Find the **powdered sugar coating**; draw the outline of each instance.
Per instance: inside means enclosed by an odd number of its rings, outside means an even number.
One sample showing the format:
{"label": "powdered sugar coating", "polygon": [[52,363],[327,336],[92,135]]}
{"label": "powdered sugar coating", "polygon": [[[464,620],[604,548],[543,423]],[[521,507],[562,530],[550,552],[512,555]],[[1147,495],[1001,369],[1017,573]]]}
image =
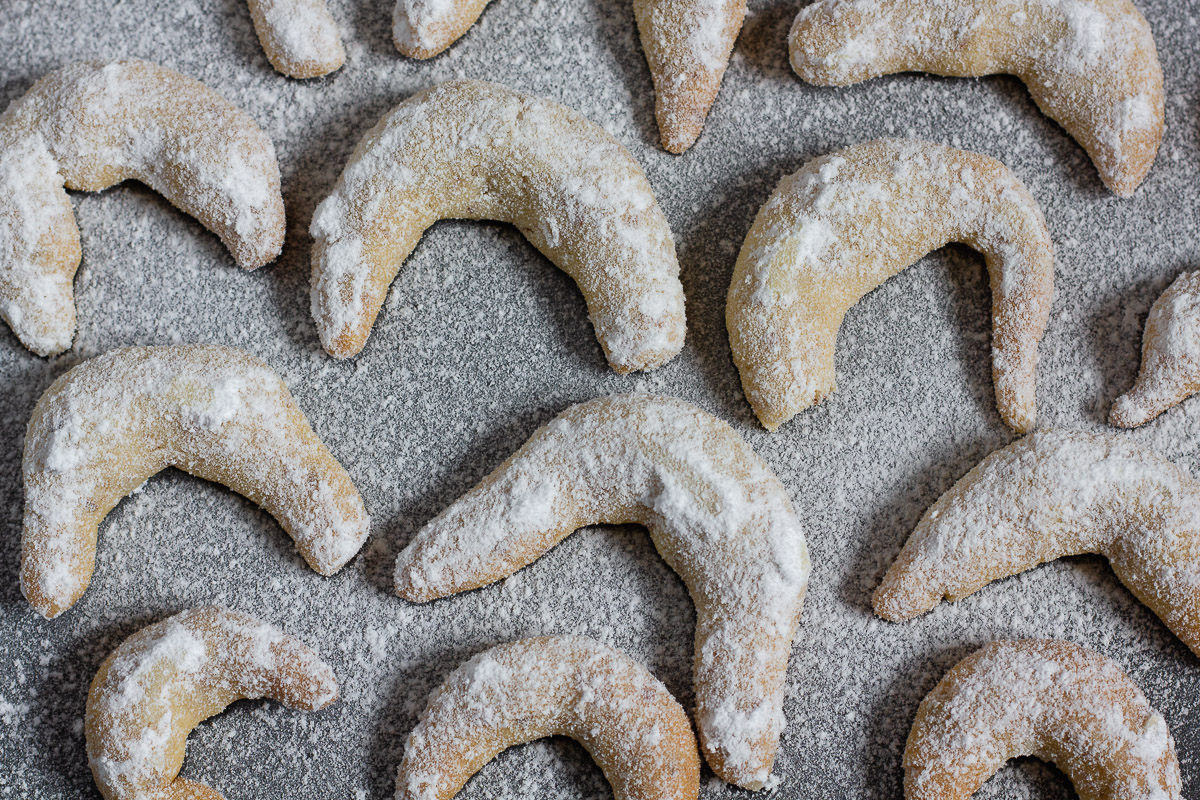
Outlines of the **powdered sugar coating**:
{"label": "powdered sugar coating", "polygon": [[1147,319],[1143,339],[1141,368],[1134,386],[1115,401],[1110,413],[1110,423],[1118,427],[1131,428],[1144,424],[1200,390],[1200,271],[1181,274],[1154,303]]}
{"label": "powdered sugar coating", "polygon": [[88,760],[96,783],[106,800],[139,800],[164,797],[221,797],[207,787],[176,778],[184,760],[187,735],[198,722],[216,714],[236,700],[268,697],[304,711],[322,709],[338,699],[338,685],[332,669],[311,648],[276,627],[245,614],[220,607],[204,607],[187,610],[137,631],[112,652],[100,667],[89,689],[85,720]]}
{"label": "powdered sugar coating", "polygon": [[322,76],[340,68],[345,61],[345,54],[336,23],[328,9],[325,0],[247,0],[258,37],[272,65],[280,72],[293,78],[310,78]]}
{"label": "powdered sugar coating", "polygon": [[684,300],[671,232],[640,166],[615,139],[577,113],[557,103],[482,81],[451,81],[419,93],[388,113],[360,142],[333,191],[317,208],[310,228],[313,238],[312,312],[326,350],[339,358],[355,354],[362,348],[394,277],[427,228],[441,218],[491,219],[513,223],[542,252],[576,281],[584,296],[598,338],[612,366],[620,373],[658,367],[679,353],[685,335]]}
{"label": "powdered sugar coating", "polygon": [[94,569],[97,528],[110,509],[152,475],[171,465],[226,485],[259,504],[279,520],[309,564],[321,574],[332,574],[356,554],[368,534],[369,520],[349,476],[315,435],[280,378],[261,361],[235,348],[207,345],[118,349],[74,368],[56,381],[41,398],[29,422],[23,463],[25,498],[21,583],[23,594],[40,613],[51,618],[67,609],[84,593]]}
{"label": "powdered sugar coating", "polygon": [[474,23],[490,0],[396,0],[393,12],[393,40],[396,47],[403,55],[410,58],[427,59],[439,54],[463,35]]}
{"label": "powdered sugar coating", "polygon": [[992,581],[1066,555],[1098,552],[1108,557],[1116,574],[1195,652],[1200,654],[1200,484],[1176,466],[1122,436],[1063,431],[1036,432],[987,457],[928,509],[874,594],[876,613],[893,621],[907,620],[933,608],[941,599],[960,600]]}
{"label": "powdered sugar coating", "polygon": [[450,800],[482,766],[508,747],[548,736],[569,736],[583,743],[609,780],[616,800],[696,800],[699,786],[699,758],[687,715],[667,690],[647,669],[624,654],[585,636],[537,637],[499,645],[474,656],[455,670],[431,696],[416,727],[410,733],[396,779],[396,800]]}
{"label": "powdered sugar coating", "polygon": [[80,258],[78,235],[64,188],[97,192],[131,178],[147,184],[219,235],[241,266],[251,269],[273,260],[282,247],[285,219],[273,144],[251,118],[206,86],[181,74],[144,61],[78,62],[46,75],[0,116],[0,240],[0,313],[26,345],[41,355],[57,354],[69,347],[75,324],[71,282]]}
{"label": "powdered sugar coating", "polygon": [[1130,0],[986,0],[980,3],[957,0],[820,0],[801,9],[789,35],[792,68],[803,78],[816,84],[844,86],[884,74],[918,70],[953,76],[978,76],[1005,72],[1020,77],[1043,112],[1062,125],[1087,150],[1107,186],[1120,196],[1131,196],[1153,164],[1164,130],[1163,76],[1150,26]]}
{"label": "powdered sugar coating", "polygon": [[725,321],[746,396],[759,419],[770,431],[826,397],[834,388],[834,355],[838,332],[846,313],[863,296],[934,249],[951,242],[962,242],[984,253],[991,278],[993,301],[993,371],[997,405],[1005,422],[1020,433],[1030,430],[1035,422],[1037,348],[1048,320],[1053,291],[1054,249],[1040,209],[1021,181],[1002,163],[983,155],[918,140],[882,139],[859,144],[816,159],[783,180],[761,208],[739,254],[728,296]]}
{"label": "powdered sugar coating", "polygon": [[727,425],[687,403],[660,395],[614,395],[571,407],[537,432],[490,476],[430,522],[396,560],[395,587],[408,600],[426,601],[494,582],[526,566],[578,528],[588,525],[637,523],[647,527],[659,553],[686,583],[697,610],[695,657],[696,721],[705,758],[722,779],[751,788],[761,788],[767,780],[784,725],[781,689],[810,569],[804,534],[787,494],[771,471]]}
{"label": "powdered sugar coating", "polygon": [[1148,702],[1140,689],[1113,660],[1067,641],[1028,639],[990,643],[955,666],[920,704],[904,753],[905,800],[966,800],[1010,758],[1031,755],[1056,764],[1070,777],[1080,797],[1086,800],[1180,800],[1181,778],[1173,740],[1165,720]]}
{"label": "powdered sugar coating", "polygon": [[655,111],[664,148],[673,153],[682,153],[693,145],[698,138],[718,91],[746,12],[746,0],[636,0],[633,5],[641,40],[655,88]]}

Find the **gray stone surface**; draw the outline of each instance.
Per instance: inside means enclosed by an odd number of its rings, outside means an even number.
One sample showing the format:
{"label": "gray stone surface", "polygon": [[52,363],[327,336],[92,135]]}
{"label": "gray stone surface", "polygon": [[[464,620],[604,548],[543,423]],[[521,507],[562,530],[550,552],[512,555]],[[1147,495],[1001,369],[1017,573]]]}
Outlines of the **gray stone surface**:
{"label": "gray stone surface", "polygon": [[[789,674],[786,733],[776,770],[779,798],[900,798],[900,756],[917,703],[949,666],[983,642],[1002,636],[1059,636],[1096,648],[1122,663],[1167,718],[1178,741],[1187,795],[1200,796],[1200,662],[1093,557],[1065,559],[993,586],[906,625],[886,624],[871,615],[868,595],[924,509],[985,454],[1013,439],[995,412],[989,366],[989,292],[981,257],[959,246],[937,252],[874,292],[851,311],[840,339],[837,393],[772,436],[758,428],[740,391],[724,328],[724,297],[741,239],[777,180],[819,153],[879,135],[915,135],[988,153],[1012,166],[1042,204],[1060,260],[1053,318],[1041,350],[1040,424],[1100,429],[1109,404],[1135,377],[1145,311],[1175,274],[1200,267],[1200,10],[1193,0],[1139,0],[1154,29],[1167,79],[1167,135],[1151,177],[1132,201],[1107,194],[1081,148],[1036,108],[1018,80],[893,76],[843,90],[807,87],[787,67],[785,37],[797,4],[755,2],[702,140],[682,158],[658,148],[651,85],[628,0],[509,0],[496,4],[449,53],[426,63],[404,60],[392,48],[386,0],[329,0],[349,47],[347,66],[329,78],[298,83],[275,74],[258,47],[244,0],[8,0],[0,6],[0,106],[20,96],[40,74],[77,58],[142,56],[197,77],[252,113],[277,144],[290,223],[279,263],[250,274],[238,270],[216,238],[139,184],[73,197],[84,241],[77,287],[80,327],[73,353],[51,360],[36,358],[0,329],[0,797],[94,797],[81,728],[87,685],[105,655],[135,629],[185,607],[218,601],[278,623],[317,646],[339,672],[346,699],[326,713],[304,714],[261,702],[240,703],[192,734],[184,772],[240,799],[389,797],[404,740],[429,692],[458,662],[498,641],[544,632],[584,632],[628,651],[649,666],[690,710],[693,610],[683,587],[638,528],[585,529],[504,583],[422,607],[389,594],[391,561],[413,532],[568,404],[616,390],[654,390],[684,397],[730,421],[781,475],[807,525],[815,572]],[[321,352],[308,310],[309,219],[359,138],[387,109],[423,86],[460,76],[492,79],[572,105],[613,132],[643,164],[676,235],[688,302],[689,339],[681,357],[650,375],[620,378],[607,369],[574,285],[508,226],[450,221],[436,225],[404,266],[363,355],[341,364]],[[241,345],[281,372],[316,428],[354,477],[376,522],[358,560],[330,580],[309,571],[269,515],[224,488],[168,471],[121,504],[103,524],[95,581],[79,605],[52,623],[36,617],[18,592],[22,431],[39,394],[70,365],[120,345],[196,341]],[[610,789],[581,747],[556,740],[513,749],[482,770],[462,798],[606,797]],[[1200,469],[1200,400],[1131,435],[1195,472]],[[979,795],[990,798],[1074,796],[1062,774],[1026,759],[1004,769]],[[703,798],[739,796],[705,772]]]}

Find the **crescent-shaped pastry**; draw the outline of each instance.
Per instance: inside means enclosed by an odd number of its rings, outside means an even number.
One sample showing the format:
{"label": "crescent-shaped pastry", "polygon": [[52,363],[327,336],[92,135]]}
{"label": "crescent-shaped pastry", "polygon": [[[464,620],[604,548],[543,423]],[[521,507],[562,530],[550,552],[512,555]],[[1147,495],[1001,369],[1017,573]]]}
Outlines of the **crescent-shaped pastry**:
{"label": "crescent-shaped pastry", "polygon": [[1181,776],[1173,739],[1164,718],[1152,708],[1139,687],[1110,659],[1075,644],[1058,640],[1004,640],[990,643],[954,666],[920,704],[903,756],[905,800],[966,800],[1012,757],[1033,756],[1053,763],[1070,778],[1082,800],[1180,800]]}
{"label": "crescent-shaped pastry", "polygon": [[312,78],[322,76],[340,68],[346,58],[338,28],[324,0],[247,0],[257,35],[270,63],[278,72],[294,78]]}
{"label": "crescent-shaped pastry", "polygon": [[38,401],[26,430],[23,465],[25,500],[21,572],[21,589],[34,608],[50,619],[73,605],[86,589],[94,569],[98,524],[124,496],[169,465],[227,486],[260,505],[280,522],[310,566],[323,575],[333,574],[355,555],[368,534],[369,519],[351,479],[311,428],[280,378],[264,362],[238,349],[213,345],[122,348],[81,364],[58,378]]}
{"label": "crescent-shaped pastry", "polygon": [[427,228],[441,218],[490,219],[514,223],[529,241],[579,284],[599,340],[612,367],[620,373],[657,367],[674,357],[682,347],[685,332],[684,301],[672,234],[641,168],[626,149],[602,129],[563,105],[481,81],[452,81],[417,94],[386,115],[360,142],[331,195],[318,206],[313,221],[312,311],[326,350],[340,359],[360,352],[396,274]]}
{"label": "crescent-shaped pastry", "polygon": [[1154,303],[1147,318],[1143,340],[1141,369],[1133,388],[1114,402],[1109,418],[1112,425],[1124,428],[1133,428],[1146,423],[1200,390],[1200,271],[1181,274]]}
{"label": "crescent-shaped pastry", "polygon": [[587,525],[636,523],[646,526],[659,553],[684,581],[697,608],[694,672],[697,726],[704,754],[715,773],[728,782],[759,789],[768,779],[784,723],[782,710],[784,678],[810,569],[803,530],[785,490],[769,468],[728,425],[687,403],[660,395],[612,395],[571,407],[541,429],[496,470],[422,529],[396,560],[395,590],[405,600],[424,602],[495,582],[531,563],[573,531]]}
{"label": "crescent-shaped pastry", "polygon": [[97,786],[106,800],[222,800],[222,794],[204,785],[177,777],[184,761],[187,734],[202,720],[214,716],[236,700],[270,698],[293,708],[312,711],[324,708],[338,699],[338,685],[332,669],[307,645],[279,629],[245,614],[218,607],[193,608],[141,629],[121,643],[101,665],[89,688],[84,723],[88,760]]}
{"label": "crescent-shaped pastry", "polygon": [[[680,154],[696,143],[717,93],[746,13],[746,0],[634,0],[633,9],[656,95],[656,116],[664,149]],[[396,47],[407,57],[425,59],[437,55],[463,35],[476,21],[490,0],[396,0],[392,30]]]}
{"label": "crescent-shaped pastry", "polygon": [[568,736],[583,744],[611,783],[615,800],[696,800],[699,786],[699,764],[696,742],[687,716],[663,684],[630,657],[584,636],[549,636],[502,644],[475,656],[455,670],[433,694],[408,740],[396,781],[396,800],[450,800],[480,768],[507,748],[549,736]]}
{"label": "crescent-shaped pastry", "polygon": [[907,621],[931,609],[944,598],[955,602],[991,582],[1067,555],[1098,553],[1107,556],[1116,575],[1191,649],[1200,655],[1200,484],[1176,466],[1128,440],[1117,436],[1064,431],[1037,432],[985,458],[926,512],[874,594],[875,612],[889,621]]}
{"label": "crescent-shaped pastry", "polygon": [[758,214],[737,259],[727,303],[726,317],[733,357],[747,398],[762,424],[770,431],[821,400],[835,388],[835,344],[845,314],[860,298],[934,249],[956,241],[983,252],[990,275],[993,307],[992,359],[997,406],[1005,424],[1022,433],[1035,424],[1037,348],[1048,320],[1053,291],[1054,249],[1040,209],[1021,181],[1002,163],[984,155],[921,141],[884,139],[867,142],[815,159],[782,181]]}
{"label": "crescent-shaped pastry", "polygon": [[72,281],[80,259],[79,236],[69,200],[63,189],[98,191],[132,178],[150,186],[219,236],[241,267],[252,269],[273,260],[281,250],[285,229],[279,172],[273,145],[253,119],[200,82],[143,60],[74,63],[45,76],[0,116],[0,313],[24,345],[39,355],[53,355],[68,349],[76,326]]}
{"label": "crescent-shaped pastry", "polygon": [[792,67],[806,81],[820,85],[845,86],[882,75],[910,70],[967,78],[1006,72],[1023,80],[1041,111],[1063,126],[1088,152],[1106,186],[1119,196],[1131,196],[1153,164],[1164,130],[1163,76],[1150,26],[1130,0],[888,0],[866,3],[856,0],[819,0],[801,10],[788,36]]}

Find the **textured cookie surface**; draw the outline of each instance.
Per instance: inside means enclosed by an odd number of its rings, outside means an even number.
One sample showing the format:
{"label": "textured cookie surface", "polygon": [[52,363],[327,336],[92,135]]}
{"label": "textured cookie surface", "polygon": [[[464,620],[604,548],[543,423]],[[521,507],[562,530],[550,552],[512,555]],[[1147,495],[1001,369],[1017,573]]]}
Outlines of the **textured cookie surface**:
{"label": "textured cookie surface", "polygon": [[1146,423],[1200,390],[1200,272],[1190,272],[1178,277],[1153,304],[1146,322],[1143,340],[1141,369],[1134,386],[1115,401],[1110,413],[1110,424],[1124,428],[1133,428]]}
{"label": "textured cookie surface", "polygon": [[990,582],[1069,554],[1100,553],[1107,557],[1119,578],[1195,652],[1200,653],[1200,484],[1175,465],[1121,436],[1064,431],[1036,432],[985,458],[927,511],[874,594],[876,613],[893,621],[908,620],[931,609],[944,598],[954,600],[968,596]]}
{"label": "textured cookie surface", "polygon": [[539,431],[491,475],[429,523],[396,559],[395,590],[408,600],[425,601],[484,585],[508,576],[538,558],[572,532],[585,525],[637,523],[647,527],[659,553],[683,579],[696,606],[695,679],[697,727],[705,757],[719,777],[747,788],[761,788],[768,779],[783,728],[783,682],[810,569],[803,531],[785,490],[766,464],[726,424],[682,401],[651,394],[613,395],[571,407]]}
{"label": "textured cookie surface", "polygon": [[367,536],[369,524],[361,499],[346,472],[317,437],[280,378],[263,362],[243,351],[213,344],[125,348],[83,363],[60,377],[40,399],[28,424],[23,463],[25,501],[20,584],[27,599],[43,615],[54,618],[75,603],[87,587],[94,568],[98,524],[119,501],[160,470],[172,466],[225,485],[261,505],[282,524],[309,565],[322,574],[332,574],[354,556]]}
{"label": "textured cookie surface", "polygon": [[41,355],[58,354],[69,347],[76,327],[72,282],[80,260],[79,237],[69,200],[63,189],[99,191],[131,178],[147,184],[219,236],[241,267],[252,269],[275,259],[284,239],[284,210],[274,146],[253,119],[202,83],[144,60],[74,63],[44,76],[0,116],[0,313],[26,347]]}
{"label": "textured cookie surface", "polygon": [[551,636],[503,644],[479,654],[455,670],[433,694],[407,742],[396,780],[396,800],[451,800],[475,772],[506,748],[549,736],[569,736],[584,745],[609,780],[616,800],[694,800],[698,797],[699,761],[695,738],[686,714],[664,686],[635,660],[594,640],[583,636]]}
{"label": "textured cookie surface", "polygon": [[672,234],[640,166],[611,135],[567,107],[484,81],[449,81],[414,96],[386,115],[360,142],[333,191],[317,208],[313,221],[312,312],[327,352],[343,358],[360,352],[385,299],[389,285],[428,227],[442,218],[489,219],[513,223],[535,247],[575,280],[582,292],[598,338],[612,367],[621,373],[658,367],[680,352],[685,334],[684,301]]}
{"label": "textured cookie surface", "polygon": [[270,698],[297,709],[318,710],[338,699],[338,685],[332,669],[309,647],[279,629],[245,614],[218,607],[193,608],[144,628],[123,641],[100,666],[89,688],[84,722],[88,759],[96,783],[106,800],[221,800],[221,794],[207,786],[177,777],[183,763],[188,733],[201,721],[215,715],[236,700]]}
{"label": "textured cookie surface", "polygon": [[1053,291],[1054,249],[1040,209],[1019,179],[1002,163],[983,155],[917,140],[884,139],[867,142],[815,159],[782,181],[759,212],[738,256],[727,301],[726,320],[732,351],[747,398],[763,425],[772,431],[834,390],[835,344],[845,313],[863,296],[934,249],[955,241],[983,252],[991,279],[993,311],[992,352],[996,402],[1003,421],[1020,433],[1035,425],[1037,348],[1048,320]]}
{"label": "textured cookie surface", "polygon": [[1181,796],[1181,777],[1173,740],[1164,718],[1151,707],[1139,687],[1110,659],[1067,641],[1024,640],[992,642],[953,667],[920,705],[903,755],[905,800],[966,800],[1010,758],[1031,755],[1054,763],[1070,778],[1081,800],[1178,800]]}
{"label": "textured cookie surface", "polygon": [[336,23],[328,9],[325,0],[248,0],[248,5],[259,40],[272,66],[281,73],[296,78],[310,78],[322,76],[340,68],[345,61],[345,53]]}
{"label": "textured cookie surface", "polygon": [[1163,136],[1165,103],[1162,72],[1149,23],[1130,0],[818,0],[800,10],[789,37],[792,66],[802,78],[816,84],[844,86],[884,74],[916,70],[966,78],[1005,72],[1020,77],[1043,112],[1063,126],[1089,153],[1105,184],[1118,195],[1130,196],[1150,171]]}

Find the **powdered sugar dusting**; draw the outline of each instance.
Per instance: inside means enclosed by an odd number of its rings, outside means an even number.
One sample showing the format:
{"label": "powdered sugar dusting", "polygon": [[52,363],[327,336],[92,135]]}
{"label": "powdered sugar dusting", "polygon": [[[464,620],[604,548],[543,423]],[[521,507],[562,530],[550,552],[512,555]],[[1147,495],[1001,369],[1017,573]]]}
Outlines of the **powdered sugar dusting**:
{"label": "powdered sugar dusting", "polygon": [[309,710],[323,707],[337,699],[337,683],[332,671],[310,648],[271,625],[223,608],[211,607],[188,610],[141,630],[122,643],[101,666],[88,697],[86,717],[88,761],[103,792],[115,796],[144,796],[169,784],[176,773],[183,740],[197,723],[238,699],[268,697]]}
{"label": "powdered sugar dusting", "polygon": [[577,281],[588,303],[597,335],[613,366],[621,372],[655,367],[670,359],[682,345],[684,330],[683,300],[672,236],[640,167],[616,140],[578,114],[558,104],[481,81],[459,81],[439,85],[402,103],[366,134],[346,166],[334,192],[316,208],[311,229],[315,242],[311,307],[327,350],[343,357],[362,347],[392,278],[427,227],[440,218],[493,219],[515,223],[537,247]]}
{"label": "powdered sugar dusting", "polygon": [[432,521],[396,560],[396,591],[412,600],[428,600],[498,580],[537,557],[582,524],[636,522],[647,526],[659,552],[683,579],[697,605],[696,663],[697,723],[704,749],[718,773],[739,784],[759,788],[767,779],[783,724],[779,691],[810,570],[805,538],[786,493],[763,463],[723,424],[692,406],[670,398],[636,394],[611,396],[570,408],[536,434],[496,472]]}
{"label": "powdered sugar dusting", "polygon": [[921,704],[905,753],[905,796],[911,800],[931,800],[953,794],[968,795],[1010,757],[1032,755],[1060,765],[1083,794],[1098,786],[1111,795],[1134,800],[1178,800],[1181,796],[1180,771],[1171,736],[1161,715],[1150,706],[1140,689],[1114,661],[1069,642],[1049,640],[1017,640],[993,642],[955,666]]}

